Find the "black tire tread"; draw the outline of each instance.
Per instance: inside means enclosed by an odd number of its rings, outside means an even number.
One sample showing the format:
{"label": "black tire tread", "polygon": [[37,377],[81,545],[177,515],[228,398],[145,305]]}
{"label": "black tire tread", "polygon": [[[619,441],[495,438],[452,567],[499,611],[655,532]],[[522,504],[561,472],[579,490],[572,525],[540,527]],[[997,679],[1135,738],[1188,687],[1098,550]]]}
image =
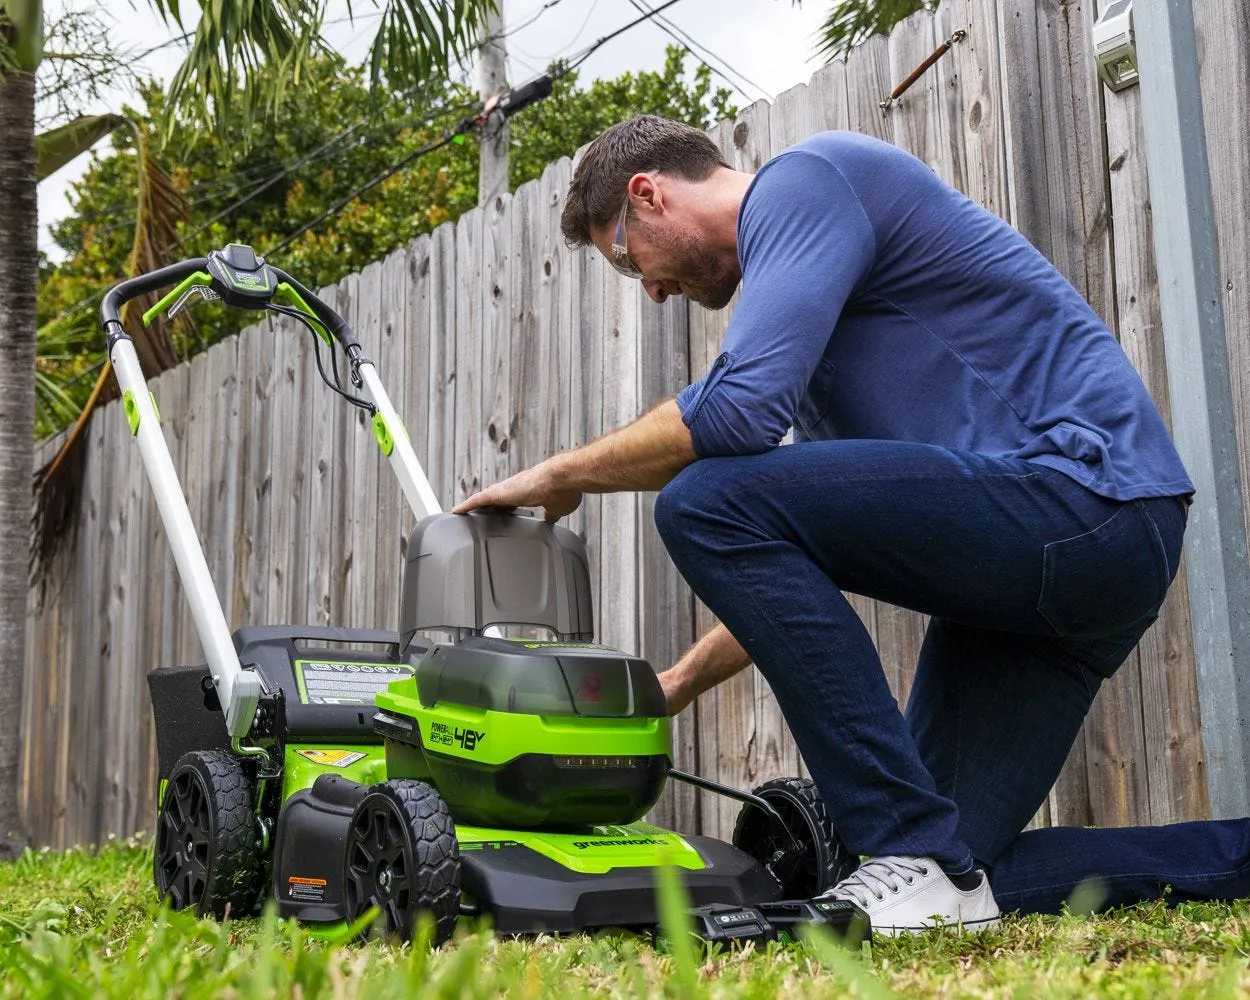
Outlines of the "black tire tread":
{"label": "black tire tread", "polygon": [[[415,906],[410,906],[405,926],[392,929],[402,941],[411,940],[419,913],[428,911],[434,919],[434,946],[441,945],[453,936],[460,910],[461,880],[460,857],[454,822],[446,804],[435,788],[425,782],[411,779],[392,779],[372,787],[368,796],[357,808],[363,808],[370,797],[382,794],[397,808],[407,824],[414,860],[421,873],[420,888],[415,897]],[[350,913],[349,920],[356,920],[364,910]],[[345,857],[350,857],[350,832],[349,849]]]}
{"label": "black tire tread", "polygon": [[[765,782],[753,790],[754,795],[768,799],[780,792],[798,800],[814,826],[821,831],[829,848],[827,861],[817,876],[817,883],[812,889],[811,895],[815,896],[827,890],[852,873],[858,865],[858,858],[850,853],[842,843],[835,830],[822,797],[814,782],[808,777],[782,777]],[[732,840],[735,846],[740,845],[740,836],[748,816],[759,811],[749,804],[741,809],[736,820]]]}
{"label": "black tire tread", "polygon": [[[211,914],[221,919],[229,915],[236,917],[249,916],[254,912],[259,894],[260,866],[252,782],[235,756],[224,750],[201,750],[187,753],[178,761],[170,775],[170,787],[187,767],[195,771],[207,791],[210,804],[210,838],[207,882],[202,898],[194,903],[196,911],[201,916]],[[154,875],[158,892],[162,892],[158,841]]]}

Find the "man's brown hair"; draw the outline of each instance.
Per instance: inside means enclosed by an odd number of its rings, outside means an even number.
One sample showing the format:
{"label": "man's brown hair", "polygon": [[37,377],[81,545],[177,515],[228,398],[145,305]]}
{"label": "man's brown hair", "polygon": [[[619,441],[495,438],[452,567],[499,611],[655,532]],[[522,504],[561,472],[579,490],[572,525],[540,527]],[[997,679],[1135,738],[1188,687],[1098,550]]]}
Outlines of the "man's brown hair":
{"label": "man's brown hair", "polygon": [[638,172],[662,172],[693,181],[703,181],[719,167],[728,166],[719,149],[704,133],[688,125],[653,115],[642,115],[608,128],[588,146],[574,174],[561,217],[562,232],[570,248],[591,244],[590,227],[600,227],[617,218],[624,203],[628,180]]}

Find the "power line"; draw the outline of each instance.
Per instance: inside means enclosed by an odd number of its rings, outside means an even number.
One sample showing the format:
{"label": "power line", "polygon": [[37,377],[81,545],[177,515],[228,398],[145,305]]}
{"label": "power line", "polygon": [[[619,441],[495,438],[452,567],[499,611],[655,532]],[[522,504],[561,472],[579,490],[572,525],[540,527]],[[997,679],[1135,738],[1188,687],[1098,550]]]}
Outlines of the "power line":
{"label": "power line", "polygon": [[[741,83],[745,82],[768,100],[772,101],[772,94],[748,78],[725,60],[697,42],[686,32],[669,19],[661,17],[655,17],[656,26],[667,34],[682,48],[710,71],[720,77],[751,100],[751,96],[742,88]],[[699,55],[694,49],[698,49],[710,59],[715,60],[739,79],[734,79]],[[644,0],[629,0],[632,6],[641,11],[651,10]]]}
{"label": "power line", "polygon": [[305,224],[266,252],[267,257],[283,249],[304,233],[335,215],[361,195],[397,172],[409,163],[421,157],[451,144],[457,136],[467,130],[462,122],[455,130],[449,131],[440,139],[410,153],[323,212],[316,218]]}
{"label": "power line", "polygon": [[[243,196],[200,227],[184,236],[185,241],[255,197],[281,179],[303,168],[322,161],[328,162],[371,144],[380,138],[392,136],[404,129],[420,124],[428,124],[448,113],[458,115],[472,108],[475,104],[461,104],[456,106],[443,105],[418,117],[406,119],[386,128],[358,134],[352,144],[345,146],[341,144],[364,124],[365,120],[358,121],[294,162],[282,166],[265,177],[239,184],[222,191],[187,201],[189,207],[225,197],[247,192]],[[100,229],[101,235],[134,224],[134,215]],[[103,212],[79,218],[87,219],[99,216]],[[270,169],[273,164],[267,164],[263,169]],[[247,176],[247,171],[235,177]]]}
{"label": "power line", "polygon": [[668,0],[660,6],[649,11],[638,18],[624,25],[607,35],[603,36],[580,53],[570,62],[563,65],[557,75],[562,76],[575,69],[588,59],[593,53],[613,39],[645,21],[649,20],[681,0]]}
{"label": "power line", "polygon": [[507,38],[511,35],[533,24],[544,14],[551,9],[560,4],[563,0],[546,0],[539,9],[524,21],[509,28],[494,37],[494,40],[501,40]]}
{"label": "power line", "polygon": [[[550,60],[564,53],[580,39],[585,30],[599,3],[599,0],[593,0],[581,24],[572,39],[561,48],[554,52],[543,55],[536,55],[520,50],[521,54],[530,58]],[[516,49],[514,44],[511,49]]]}

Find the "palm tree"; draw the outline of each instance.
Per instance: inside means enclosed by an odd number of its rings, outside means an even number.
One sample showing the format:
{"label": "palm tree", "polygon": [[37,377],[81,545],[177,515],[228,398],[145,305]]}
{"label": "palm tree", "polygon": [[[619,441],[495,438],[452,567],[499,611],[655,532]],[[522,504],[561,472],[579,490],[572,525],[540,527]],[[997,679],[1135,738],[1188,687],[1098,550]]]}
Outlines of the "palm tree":
{"label": "palm tree", "polygon": [[[38,267],[36,190],[35,77],[43,57],[44,21],[41,0],[0,0],[0,225],[0,473],[0,718],[7,720],[0,728],[0,857],[13,854],[22,844],[18,804],[19,726],[25,658],[25,641],[36,384],[35,356]],[[326,0],[199,0],[191,47],[170,88],[170,125],[179,116],[193,116],[224,129],[238,116],[262,116],[280,104],[288,86],[298,86],[305,62],[325,49],[321,29]],[[418,85],[467,51],[496,0],[371,0],[383,14],[370,58],[373,82],[398,87]],[[184,29],[184,4],[177,0],[149,0],[150,5],[168,22]]]}

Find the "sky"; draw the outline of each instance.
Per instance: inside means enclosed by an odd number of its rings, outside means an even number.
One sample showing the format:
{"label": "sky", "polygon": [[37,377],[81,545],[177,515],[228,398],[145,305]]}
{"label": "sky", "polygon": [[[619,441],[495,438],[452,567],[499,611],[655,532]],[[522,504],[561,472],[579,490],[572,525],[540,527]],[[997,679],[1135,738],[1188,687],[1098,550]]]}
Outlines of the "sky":
{"label": "sky", "polygon": [[[661,15],[696,43],[690,47],[714,69],[714,84],[732,87],[735,103],[742,107],[762,98],[771,99],[795,85],[806,82],[819,67],[814,38],[832,0],[805,0],[798,8],[789,0],[680,0]],[[510,82],[519,83],[536,76],[553,60],[578,52],[641,15],[629,0],[502,0]],[[147,0],[46,0],[44,9],[49,20],[66,7],[106,9],[114,43],[138,54],[182,33],[154,14]],[[627,71],[662,69],[665,47],[676,42],[655,22],[647,21],[608,42],[579,68],[581,81],[616,77]],[[324,38],[352,62],[364,61],[378,23],[379,0],[353,0],[354,20],[348,18],[347,0],[329,0]],[[57,260],[61,255],[48,236],[48,226],[69,213],[69,186],[85,169],[90,159],[85,155],[39,184],[39,246]],[[181,62],[182,47],[173,45],[150,52],[138,63],[143,74],[168,82]],[[97,106],[83,109],[85,113],[111,112],[135,97],[128,89],[113,89]],[[195,10],[194,3],[182,3],[184,15]],[[663,0],[648,0],[652,8]]]}

